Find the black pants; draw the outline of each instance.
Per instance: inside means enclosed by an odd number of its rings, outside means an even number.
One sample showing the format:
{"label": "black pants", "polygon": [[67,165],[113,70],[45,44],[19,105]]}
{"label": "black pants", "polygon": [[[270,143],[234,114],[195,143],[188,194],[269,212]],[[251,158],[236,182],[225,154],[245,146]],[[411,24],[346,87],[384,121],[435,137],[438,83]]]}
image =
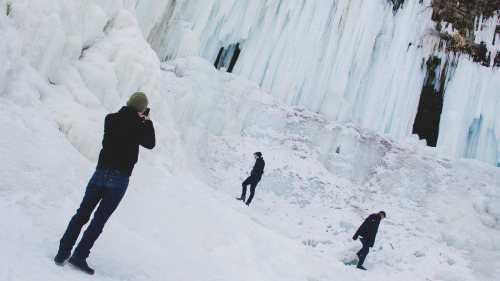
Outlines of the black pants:
{"label": "black pants", "polygon": [[242,184],[242,197],[244,198],[246,197],[247,185],[251,184],[250,185],[250,196],[246,202],[246,203],[248,206],[251,202],[254,196],[255,189],[258,183],[261,179],[261,177],[260,176],[256,176],[250,175]]}
{"label": "black pants", "polygon": [[362,249],[361,249],[357,252],[359,259],[359,261],[357,265],[358,267],[363,265],[365,259],[369,252],[369,248],[368,241],[367,241],[362,237],[360,237],[360,240],[362,244]]}

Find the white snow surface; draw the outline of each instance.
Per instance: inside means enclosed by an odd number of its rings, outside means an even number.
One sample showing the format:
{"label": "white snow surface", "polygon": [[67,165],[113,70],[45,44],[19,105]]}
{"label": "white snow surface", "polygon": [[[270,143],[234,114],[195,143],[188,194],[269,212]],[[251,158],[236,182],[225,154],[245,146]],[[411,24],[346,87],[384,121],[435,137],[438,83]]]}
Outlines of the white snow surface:
{"label": "white snow surface", "polygon": [[[104,117],[123,106],[131,93],[140,89],[148,94],[158,145],[151,151],[142,148],[126,195],[93,248],[88,262],[96,271],[93,280],[492,280],[500,280],[500,169],[475,160],[455,159],[410,137],[403,143],[354,123],[337,123],[304,107],[287,105],[247,78],[214,69],[212,62],[196,55],[161,63],[141,32],[136,17],[135,2],[126,0],[44,1],[0,0],[0,199],[0,280],[88,280],[89,276],[68,266],[58,267],[53,262],[59,240],[79,204],[96,164],[101,144]],[[385,210],[388,217],[381,222],[376,242],[365,262],[366,272],[354,269],[354,253],[362,246],[351,238],[366,215]],[[252,153],[260,150],[266,162],[265,173],[250,208],[235,200],[241,191],[240,183],[247,177],[254,163]]]}

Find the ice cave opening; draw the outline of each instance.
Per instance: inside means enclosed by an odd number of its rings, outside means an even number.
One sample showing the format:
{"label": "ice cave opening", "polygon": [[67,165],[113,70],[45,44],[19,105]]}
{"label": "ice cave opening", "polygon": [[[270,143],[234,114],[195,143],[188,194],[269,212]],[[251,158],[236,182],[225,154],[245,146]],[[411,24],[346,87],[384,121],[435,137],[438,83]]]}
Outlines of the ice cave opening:
{"label": "ice cave opening", "polygon": [[444,83],[440,83],[437,90],[436,87],[436,79],[444,79],[443,73],[440,77],[436,77],[436,67],[440,65],[441,59],[436,57],[432,57],[426,62],[427,68],[427,75],[422,89],[417,112],[413,127],[413,134],[417,134],[420,139],[425,139],[428,146],[436,147],[439,133],[439,126],[443,105],[443,101]]}
{"label": "ice cave opening", "polygon": [[229,72],[233,72],[232,71],[241,51],[239,43],[235,43],[237,44],[232,44],[227,47],[228,48],[221,47],[214,65],[216,69],[226,68],[228,73]]}

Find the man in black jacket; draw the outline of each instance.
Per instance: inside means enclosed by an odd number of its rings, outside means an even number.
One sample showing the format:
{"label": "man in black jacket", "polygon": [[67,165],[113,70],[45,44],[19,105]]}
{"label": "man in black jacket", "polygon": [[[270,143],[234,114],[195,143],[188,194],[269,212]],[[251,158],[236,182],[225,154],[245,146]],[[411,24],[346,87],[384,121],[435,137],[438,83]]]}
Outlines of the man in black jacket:
{"label": "man in black jacket", "polygon": [[[155,134],[153,124],[148,113],[142,114],[147,108],[148,100],[145,94],[141,92],[136,92],[131,96],[126,105],[117,112],[106,116],[104,126],[104,136],[96,170],[87,186],[84,197],[76,214],[72,217],[64,234],[61,239],[58,252],[54,260],[56,264],[63,265],[64,261],[69,258],[68,262],[73,266],[89,274],[93,274],[94,270],[88,266],[86,260],[94,243],[101,233],[106,222],[118,206],[126,191],[133,168],[138,159],[139,145],[151,150],[155,145]],[[98,204],[98,206],[93,218],[71,256],[71,252],[81,231],[82,227],[88,222],[92,213]]]}
{"label": "man in black jacket", "polygon": [[262,153],[260,152],[255,152],[253,157],[257,160],[256,161],[250,175],[242,184],[242,196],[236,199],[245,202],[247,186],[248,185],[250,184],[250,196],[246,202],[246,205],[249,206],[254,196],[255,189],[258,183],[261,179],[263,172],[264,174],[264,169],[265,163],[262,157]]}
{"label": "man in black jacket", "polygon": [[357,266],[358,269],[366,270],[362,265],[369,251],[369,247],[373,247],[380,222],[380,221],[386,217],[385,211],[381,211],[376,214],[372,214],[367,218],[365,220],[359,228],[353,237],[356,241],[359,235],[362,244],[362,248],[355,254],[359,259]]}

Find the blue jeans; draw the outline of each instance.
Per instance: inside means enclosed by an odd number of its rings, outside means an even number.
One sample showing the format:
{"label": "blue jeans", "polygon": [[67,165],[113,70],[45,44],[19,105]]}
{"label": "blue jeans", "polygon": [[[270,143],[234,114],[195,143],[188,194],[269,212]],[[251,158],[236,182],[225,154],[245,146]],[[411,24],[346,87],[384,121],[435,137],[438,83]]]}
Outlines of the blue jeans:
{"label": "blue jeans", "polygon": [[79,208],[70,221],[66,231],[60,241],[59,252],[65,254],[69,255],[80,233],[82,228],[89,220],[92,213],[98,204],[99,204],[92,220],[83,235],[73,254],[74,258],[85,259],[90,255],[90,250],[101,233],[106,222],[118,206],[126,191],[129,181],[129,177],[121,175],[118,171],[97,168],[87,186],[85,194]]}
{"label": "blue jeans", "polygon": [[261,179],[261,177],[250,175],[242,184],[242,196],[243,198],[246,197],[247,185],[251,184],[250,185],[250,196],[247,201],[246,204],[250,204],[254,196],[255,189],[258,183]]}
{"label": "blue jeans", "polygon": [[358,267],[363,265],[364,261],[366,257],[369,252],[369,246],[367,241],[362,237],[360,237],[360,240],[362,244],[362,249],[359,250],[357,254],[358,254],[359,258]]}

